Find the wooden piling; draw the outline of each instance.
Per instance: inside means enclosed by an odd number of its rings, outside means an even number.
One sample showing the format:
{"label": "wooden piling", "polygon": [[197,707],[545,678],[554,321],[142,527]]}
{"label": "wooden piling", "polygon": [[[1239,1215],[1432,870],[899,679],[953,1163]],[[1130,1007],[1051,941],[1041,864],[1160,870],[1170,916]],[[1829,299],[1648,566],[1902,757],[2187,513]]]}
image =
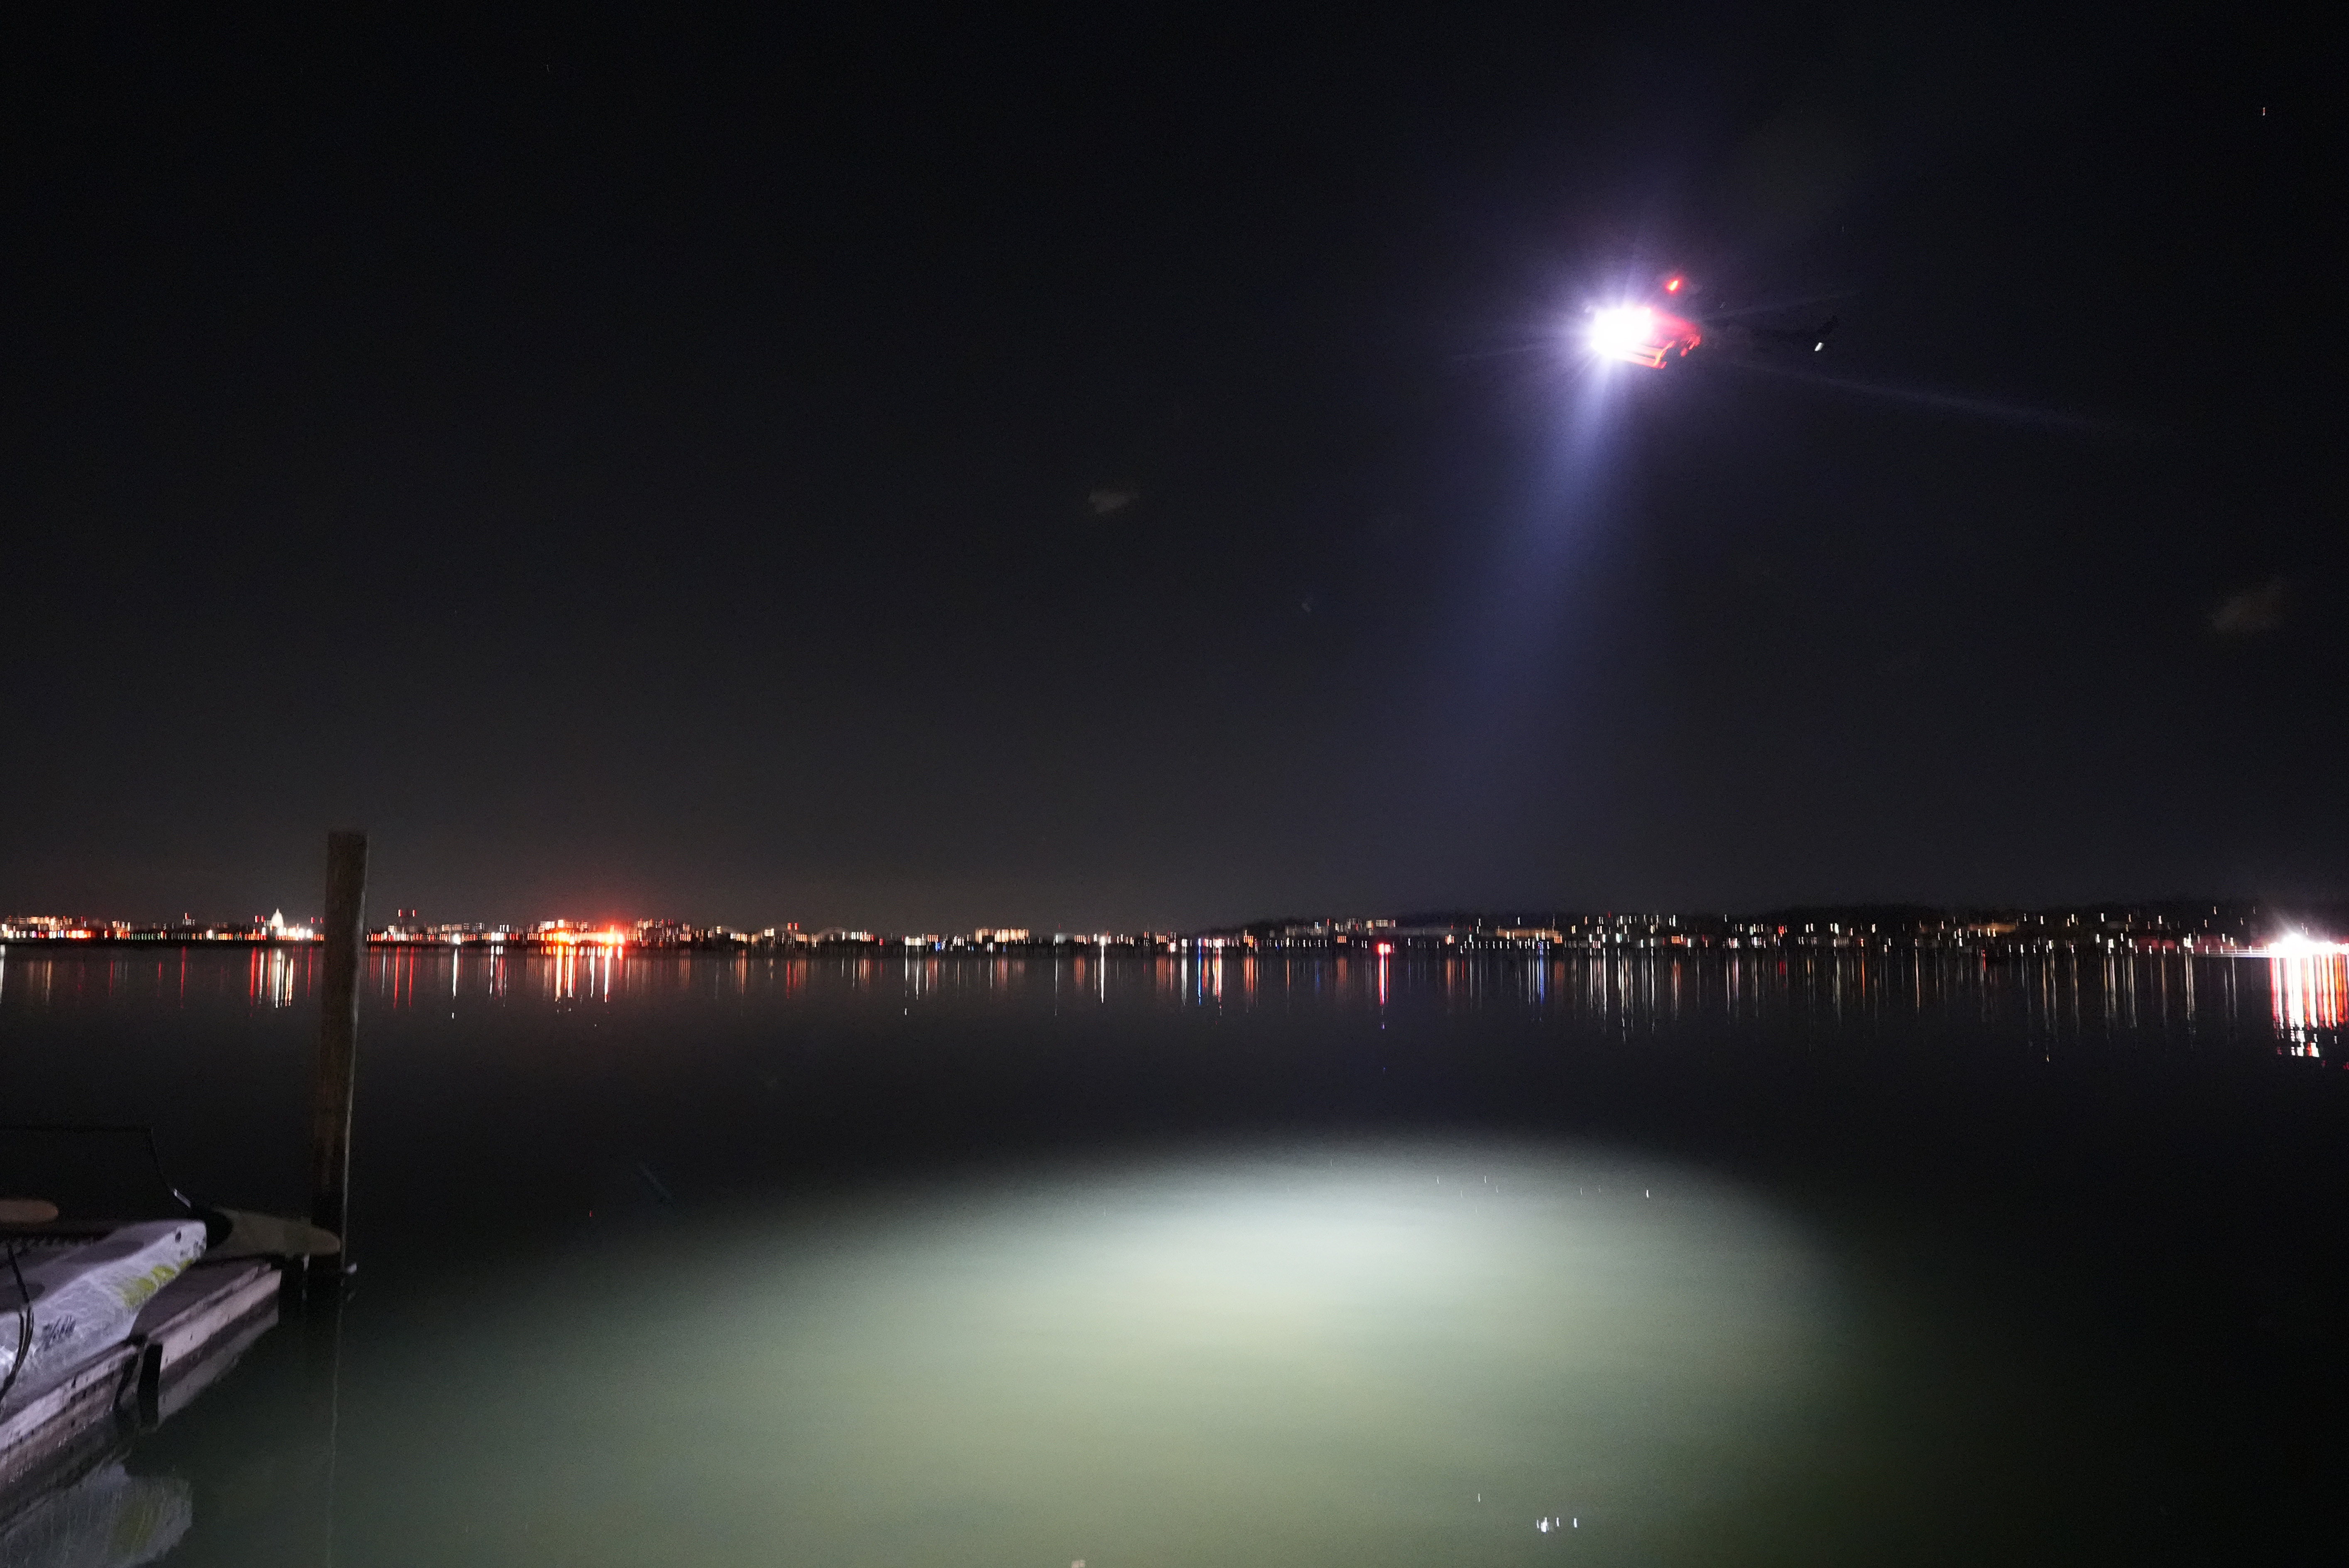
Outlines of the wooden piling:
{"label": "wooden piling", "polygon": [[[350,1142],[353,1116],[360,958],[363,951],[367,840],[362,831],[336,831],[328,833],[320,1031],[314,1068],[311,1133],[312,1221],[339,1237],[346,1235]],[[310,1260],[313,1276],[340,1279],[344,1257],[332,1255]]]}

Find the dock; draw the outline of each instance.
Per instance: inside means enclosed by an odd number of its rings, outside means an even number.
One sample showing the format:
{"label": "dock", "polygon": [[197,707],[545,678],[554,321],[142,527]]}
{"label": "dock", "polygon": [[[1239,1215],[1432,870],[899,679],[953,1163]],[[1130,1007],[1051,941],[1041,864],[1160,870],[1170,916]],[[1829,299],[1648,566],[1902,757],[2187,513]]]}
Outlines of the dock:
{"label": "dock", "polygon": [[45,1490],[39,1483],[66,1469],[83,1450],[125,1432],[152,1429],[224,1373],[249,1346],[277,1322],[282,1274],[276,1260],[247,1257],[211,1263],[199,1261],[163,1286],[142,1308],[127,1339],[93,1358],[55,1386],[0,1418],[0,1530],[17,1506]]}

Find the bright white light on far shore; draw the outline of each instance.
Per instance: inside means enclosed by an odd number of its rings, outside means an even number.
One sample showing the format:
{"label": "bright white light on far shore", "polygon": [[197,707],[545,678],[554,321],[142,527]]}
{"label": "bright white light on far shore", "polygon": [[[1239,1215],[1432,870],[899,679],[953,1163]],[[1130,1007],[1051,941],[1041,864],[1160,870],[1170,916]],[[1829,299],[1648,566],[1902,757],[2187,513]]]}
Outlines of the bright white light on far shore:
{"label": "bright white light on far shore", "polygon": [[2290,932],[2272,940],[2264,950],[2261,956],[2289,959],[2306,958],[2349,953],[2349,943],[2320,941],[2310,938],[2303,933]]}

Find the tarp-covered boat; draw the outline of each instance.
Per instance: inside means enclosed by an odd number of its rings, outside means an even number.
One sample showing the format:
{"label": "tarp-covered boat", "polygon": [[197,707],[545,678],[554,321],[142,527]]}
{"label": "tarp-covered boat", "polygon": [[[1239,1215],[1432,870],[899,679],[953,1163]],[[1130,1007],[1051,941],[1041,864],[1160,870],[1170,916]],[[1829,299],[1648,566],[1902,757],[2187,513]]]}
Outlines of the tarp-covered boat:
{"label": "tarp-covered boat", "polygon": [[78,1243],[9,1244],[6,1269],[0,1272],[0,1411],[36,1397],[76,1368],[125,1339],[144,1303],[201,1256],[208,1245],[207,1227],[202,1219],[125,1223],[97,1239]]}

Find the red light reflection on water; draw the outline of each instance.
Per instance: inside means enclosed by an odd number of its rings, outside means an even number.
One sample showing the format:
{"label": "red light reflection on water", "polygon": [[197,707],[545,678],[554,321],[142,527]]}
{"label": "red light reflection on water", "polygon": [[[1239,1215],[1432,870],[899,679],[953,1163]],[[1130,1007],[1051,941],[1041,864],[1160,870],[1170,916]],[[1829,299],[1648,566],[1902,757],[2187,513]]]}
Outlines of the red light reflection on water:
{"label": "red light reflection on water", "polygon": [[[248,960],[247,997],[249,1004],[276,1009],[293,1006],[298,997],[306,998],[309,992],[312,954],[308,949],[294,950],[275,945],[254,950]],[[184,1005],[186,950],[181,949],[179,987],[181,1002]],[[161,988],[161,967],[158,967],[158,991]]]}
{"label": "red light reflection on water", "polygon": [[2318,1036],[2343,1028],[2345,996],[2349,996],[2349,950],[2310,945],[2303,950],[2272,952],[2270,961],[2270,986],[2275,1028],[2292,1054],[2318,1054]]}
{"label": "red light reflection on water", "polygon": [[609,1001],[615,978],[625,950],[621,944],[564,945],[551,954],[546,992],[556,1002]]}

